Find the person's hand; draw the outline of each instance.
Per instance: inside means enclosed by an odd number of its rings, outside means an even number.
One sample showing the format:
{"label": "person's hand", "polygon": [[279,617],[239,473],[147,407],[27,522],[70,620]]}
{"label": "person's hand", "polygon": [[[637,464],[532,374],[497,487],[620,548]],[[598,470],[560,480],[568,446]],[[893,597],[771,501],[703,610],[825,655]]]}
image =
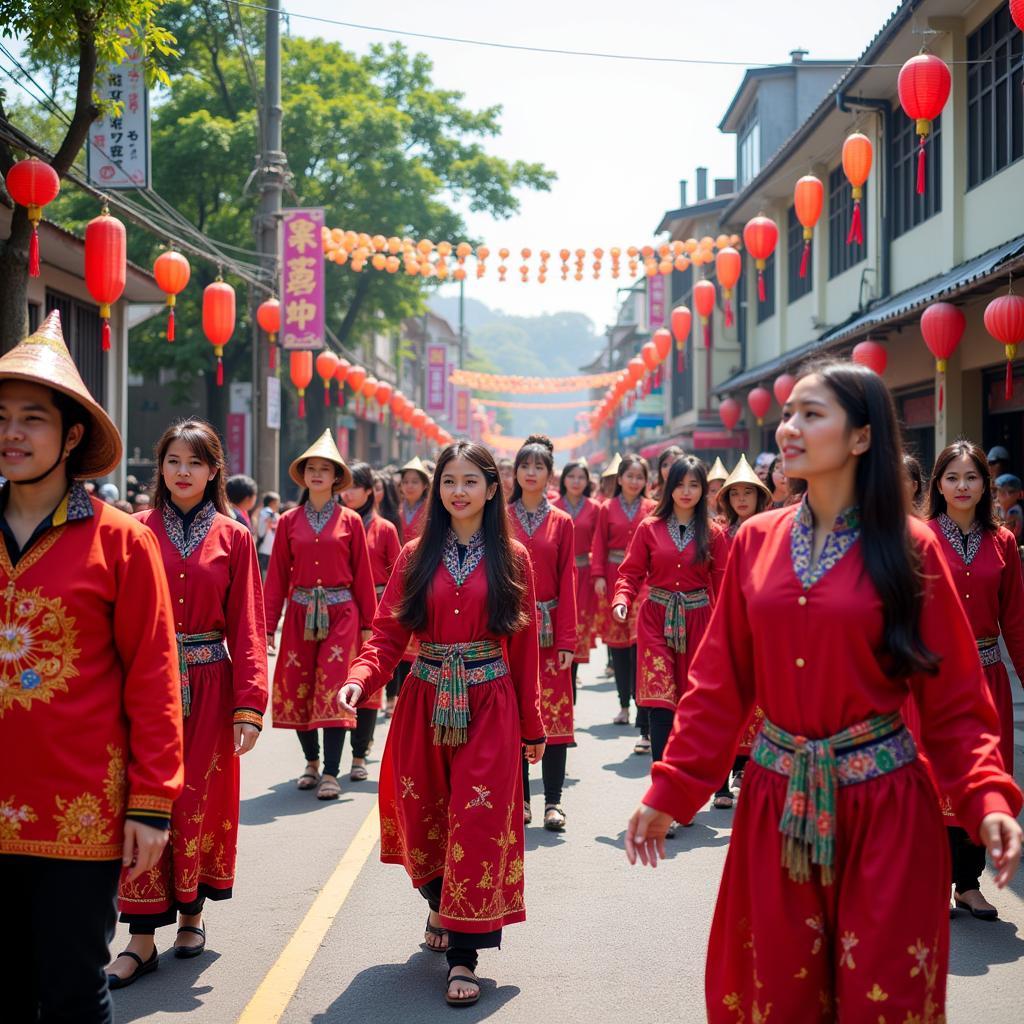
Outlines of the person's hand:
{"label": "person's hand", "polygon": [[267,646],[268,652],[272,653],[276,651],[275,642],[275,635],[271,633],[268,633],[266,639],[267,637]]}
{"label": "person's hand", "polygon": [[122,866],[130,869],[127,880],[131,882],[156,865],[169,838],[169,831],[140,823],[126,818],[124,825],[124,837],[122,859]]}
{"label": "person's hand", "polygon": [[625,838],[626,855],[630,864],[635,865],[638,859],[642,865],[657,867],[658,858],[665,859],[665,838],[673,820],[671,815],[656,810],[642,803],[633,814],[628,823]]}
{"label": "person's hand", "polygon": [[364,629],[360,631],[360,651],[369,642],[373,634],[371,629]]}
{"label": "person's hand", "polygon": [[524,745],[524,755],[527,761],[532,765],[537,764],[542,758],[547,744],[543,742],[538,744],[528,744]]}
{"label": "person's hand", "polygon": [[558,654],[559,660],[559,670],[563,671],[571,668],[574,656],[574,651],[559,650]]}
{"label": "person's hand", "polygon": [[612,610],[613,617],[619,622],[626,622],[628,615],[628,609],[626,605],[622,604],[615,604]]}
{"label": "person's hand", "polygon": [[998,812],[985,815],[980,828],[980,838],[995,866],[997,887],[1004,888],[1013,877],[1020,863],[1022,850],[1022,829],[1016,819],[1007,814]]}
{"label": "person's hand", "polygon": [[355,716],[357,710],[356,706],[362,698],[364,692],[362,686],[357,683],[346,683],[341,690],[338,697],[338,701],[341,709]]}
{"label": "person's hand", "polygon": [[234,739],[234,752],[235,756],[241,756],[251,750],[255,746],[260,734],[260,730],[251,724],[245,723],[238,723],[233,725]]}
{"label": "person's hand", "polygon": [[607,592],[607,585],[604,577],[597,577],[594,581],[594,585],[595,593],[600,597],[604,597]]}

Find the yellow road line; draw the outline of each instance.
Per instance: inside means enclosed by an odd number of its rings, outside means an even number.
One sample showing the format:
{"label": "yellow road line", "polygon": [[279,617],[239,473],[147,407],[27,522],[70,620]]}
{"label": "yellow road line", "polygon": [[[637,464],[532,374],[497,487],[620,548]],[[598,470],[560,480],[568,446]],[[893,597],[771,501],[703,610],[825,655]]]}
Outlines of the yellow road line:
{"label": "yellow road line", "polygon": [[268,972],[238,1019],[237,1024],[276,1024],[281,1018],[375,845],[380,835],[376,803],[277,960]]}

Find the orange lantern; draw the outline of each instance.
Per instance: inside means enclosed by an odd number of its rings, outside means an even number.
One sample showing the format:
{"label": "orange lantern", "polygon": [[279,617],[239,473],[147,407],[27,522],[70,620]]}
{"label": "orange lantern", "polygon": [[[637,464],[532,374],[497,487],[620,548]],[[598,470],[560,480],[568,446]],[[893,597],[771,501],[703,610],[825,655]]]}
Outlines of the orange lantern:
{"label": "orange lantern", "polygon": [[796,215],[803,228],[804,247],[801,259],[799,276],[802,280],[807,274],[813,230],[819,219],[823,208],[824,198],[824,187],[822,181],[814,175],[806,175],[798,180],[794,190],[794,206]]}
{"label": "orange lantern", "polygon": [[27,207],[28,219],[32,227],[29,249],[29,276],[38,278],[40,271],[38,225],[42,215],[42,208],[58,196],[60,189],[60,178],[51,165],[33,157],[14,163],[7,173],[5,181],[8,192],[16,204]]}
{"label": "orange lantern", "polygon": [[677,362],[676,373],[682,373],[684,368],[684,361],[685,343],[690,334],[692,320],[692,316],[688,307],[681,305],[672,310],[670,321],[672,334],[676,341],[677,355]]}
{"label": "orange lantern", "polygon": [[349,361],[343,357],[340,357],[334,375],[338,385],[337,390],[337,405],[343,407],[345,402],[344,387],[351,365]]}
{"label": "orange lantern", "polygon": [[202,317],[204,334],[214,349],[217,362],[217,371],[216,380],[217,386],[222,386],[224,381],[223,366],[223,348],[230,341],[235,325],[236,306],[234,288],[219,278],[204,289]]}
{"label": "orange lantern", "polygon": [[154,264],[153,273],[159,288],[167,294],[166,303],[169,309],[166,336],[169,343],[175,341],[175,311],[176,297],[187,285],[190,278],[190,266],[188,260],[181,254],[172,250],[168,250],[158,256]]}
{"label": "orange lantern", "polygon": [[870,173],[873,157],[873,147],[869,138],[861,133],[852,133],[844,142],[842,153],[842,161],[844,172],[852,187],[854,208],[847,240],[848,245],[854,243],[862,246],[864,241],[861,211],[861,201],[863,197],[863,187]]}
{"label": "orange lantern", "polygon": [[643,378],[645,371],[645,366],[642,358],[635,356],[627,363],[628,386],[634,386]]}
{"label": "orange lantern", "polygon": [[657,348],[653,341],[648,341],[643,346],[641,350],[641,357],[647,369],[653,371],[657,369],[660,361]]}
{"label": "orange lantern", "polygon": [[413,430],[421,434],[426,424],[427,418],[426,413],[418,407],[415,407],[408,421]]}
{"label": "orange lantern", "polygon": [[763,273],[766,267],[766,263],[775,250],[778,238],[778,228],[773,220],[762,215],[758,215],[750,220],[744,227],[743,236],[745,246],[755,260],[755,265],[758,272],[758,296],[760,303],[767,300]]}
{"label": "orange lantern", "polygon": [[126,279],[126,234],[124,224],[110,215],[104,204],[101,215],[90,221],[85,230],[85,275],[86,285],[92,297],[99,305],[99,314],[103,322],[101,335],[103,352],[111,348],[109,319],[111,314],[110,306],[122,296]]}
{"label": "orange lantern", "polygon": [[257,321],[259,325],[267,334],[270,347],[269,354],[269,367],[271,371],[276,371],[277,336],[280,329],[280,302],[273,297],[262,302],[257,309]]}
{"label": "orange lantern", "polygon": [[713,314],[716,302],[716,291],[714,283],[705,279],[694,283],[693,294],[694,303],[704,329],[704,346],[707,351],[711,348],[711,318]]}
{"label": "orange lantern", "polygon": [[325,407],[330,407],[330,383],[339,367],[339,359],[333,352],[325,349],[316,356],[315,363],[317,373],[323,381],[324,393],[324,403]]}
{"label": "orange lantern", "polygon": [[313,353],[308,350],[290,351],[290,375],[293,386],[297,389],[298,397],[298,415],[300,419],[305,418],[305,391],[311,382],[313,373]]}
{"label": "orange lantern", "polygon": [[672,336],[669,330],[662,328],[654,332],[652,340],[655,346],[659,363],[663,362],[668,356],[671,350],[672,342]]}
{"label": "orange lantern", "polygon": [[393,389],[391,384],[382,381],[378,383],[376,391],[375,398],[379,407],[379,422],[383,424],[385,416],[385,409],[389,407]]}
{"label": "orange lantern", "polygon": [[379,383],[375,377],[368,376],[361,386],[360,392],[364,399],[368,401],[375,397]]}
{"label": "orange lantern", "polygon": [[740,277],[742,266],[742,257],[737,250],[729,246],[724,246],[718,252],[715,258],[717,278],[723,289],[725,316],[725,326],[730,328],[733,324],[733,315],[731,302],[732,292]]}

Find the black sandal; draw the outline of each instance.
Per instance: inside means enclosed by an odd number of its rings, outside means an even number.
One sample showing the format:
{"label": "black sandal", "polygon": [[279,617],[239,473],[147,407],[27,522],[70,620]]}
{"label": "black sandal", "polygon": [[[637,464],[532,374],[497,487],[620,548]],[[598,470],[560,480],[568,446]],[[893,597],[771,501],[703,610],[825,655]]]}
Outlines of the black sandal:
{"label": "black sandal", "polygon": [[159,965],[159,955],[155,947],[152,956],[145,962],[136,954],[128,950],[121,952],[118,957],[127,957],[135,961],[138,966],[133,973],[124,978],[109,973],[106,975],[109,989],[114,990],[123,988],[131,985],[140,977],[157,969]]}
{"label": "black sandal", "polygon": [[545,811],[543,825],[546,830],[554,832],[563,832],[566,827],[566,816],[562,806],[555,804],[550,804],[545,806]]}
{"label": "black sandal", "polygon": [[[448,938],[448,932],[445,928],[436,927],[430,924],[429,912],[425,928],[426,933],[437,938]],[[430,951],[438,953],[447,953],[447,946],[438,946],[432,945],[427,940],[423,943]]]}
{"label": "black sandal", "polygon": [[[481,993],[480,984],[474,973],[469,977],[459,976],[453,978],[452,973],[457,966],[449,969],[446,984],[446,1000],[449,1005],[454,1006],[467,1006],[475,1004],[479,1000]],[[476,986],[477,990],[475,994],[467,997],[459,998],[451,997],[450,992],[451,984],[456,981]]]}
{"label": "black sandal", "polygon": [[180,926],[177,931],[178,936],[183,932],[201,935],[203,942],[196,946],[183,946],[173,945],[173,952],[175,957],[181,959],[186,959],[198,957],[205,951],[206,945],[206,935],[204,927],[186,926]]}

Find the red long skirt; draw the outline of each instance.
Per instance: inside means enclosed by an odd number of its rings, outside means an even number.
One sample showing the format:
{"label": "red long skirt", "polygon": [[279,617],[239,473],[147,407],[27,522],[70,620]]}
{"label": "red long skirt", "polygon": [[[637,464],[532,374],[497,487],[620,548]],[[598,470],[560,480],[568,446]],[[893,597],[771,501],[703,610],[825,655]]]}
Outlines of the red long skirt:
{"label": "red long skirt", "polygon": [[[559,670],[559,653],[555,647],[540,649],[540,707],[548,745],[568,745],[574,743],[574,716],[571,668]],[[551,612],[557,636],[557,608]]]}
{"label": "red long skirt", "polygon": [[636,626],[638,651],[637,692],[637,706],[665,708],[674,711],[686,688],[689,663],[703,637],[711,617],[711,606],[686,611],[687,651],[677,652],[669,646],[664,636],[665,607],[647,599],[640,606]]}
{"label": "red long skirt", "polygon": [[588,663],[590,650],[594,646],[595,616],[597,597],[594,591],[590,568],[589,564],[584,566],[577,566],[576,591],[577,625],[574,659],[577,663]]}

